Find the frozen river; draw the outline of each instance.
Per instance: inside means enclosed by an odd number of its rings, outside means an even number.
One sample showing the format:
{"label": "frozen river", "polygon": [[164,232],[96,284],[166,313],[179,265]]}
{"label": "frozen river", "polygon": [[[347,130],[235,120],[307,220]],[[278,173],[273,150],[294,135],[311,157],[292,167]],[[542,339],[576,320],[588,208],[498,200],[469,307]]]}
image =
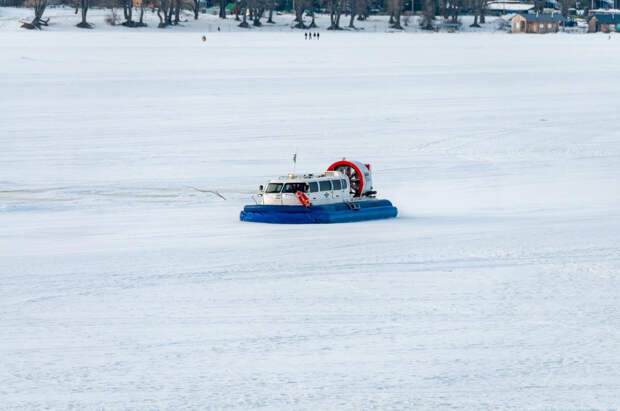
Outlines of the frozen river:
{"label": "frozen river", "polygon": [[[198,33],[165,31],[134,32],[0,32],[0,408],[244,408],[265,406],[284,409],[451,408],[615,408],[620,390],[620,70],[620,37],[569,35],[323,33],[317,42],[305,42],[299,33],[211,33],[203,44]],[[394,220],[325,226],[274,226],[238,222],[238,214],[252,190],[272,176],[290,172],[292,152],[298,151],[297,171],[317,172],[343,157],[372,163],[378,193],[398,205],[401,215]],[[221,190],[227,201],[192,188]]]}

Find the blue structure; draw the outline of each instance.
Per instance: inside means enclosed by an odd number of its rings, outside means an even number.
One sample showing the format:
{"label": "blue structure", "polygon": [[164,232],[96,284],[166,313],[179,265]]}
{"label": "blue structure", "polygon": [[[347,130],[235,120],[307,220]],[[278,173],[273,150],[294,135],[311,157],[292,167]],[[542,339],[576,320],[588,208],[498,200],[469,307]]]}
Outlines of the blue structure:
{"label": "blue structure", "polygon": [[300,205],[246,205],[240,215],[240,221],[284,224],[320,224],[354,222],[392,218],[397,216],[398,211],[389,200],[367,200],[345,203],[340,203],[312,206],[307,208]]}

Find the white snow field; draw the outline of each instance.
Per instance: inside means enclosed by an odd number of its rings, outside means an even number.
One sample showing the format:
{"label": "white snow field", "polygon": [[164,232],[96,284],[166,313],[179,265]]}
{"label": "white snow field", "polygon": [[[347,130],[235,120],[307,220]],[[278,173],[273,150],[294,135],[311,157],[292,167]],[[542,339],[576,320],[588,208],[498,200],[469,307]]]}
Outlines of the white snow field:
{"label": "white snow field", "polygon": [[[155,409],[255,408],[290,409],[614,409],[620,405],[620,36],[570,35],[323,33],[319,41],[304,41],[302,33],[212,33],[203,44],[198,32],[120,30],[24,31],[4,27],[0,41],[0,408]],[[243,204],[253,203],[248,194],[271,177],[291,171],[292,152],[298,151],[297,171],[320,171],[343,157],[372,163],[379,195],[392,200],[401,210],[397,219],[353,224],[298,226],[241,223],[238,216]],[[227,201],[192,188],[221,190]]]}

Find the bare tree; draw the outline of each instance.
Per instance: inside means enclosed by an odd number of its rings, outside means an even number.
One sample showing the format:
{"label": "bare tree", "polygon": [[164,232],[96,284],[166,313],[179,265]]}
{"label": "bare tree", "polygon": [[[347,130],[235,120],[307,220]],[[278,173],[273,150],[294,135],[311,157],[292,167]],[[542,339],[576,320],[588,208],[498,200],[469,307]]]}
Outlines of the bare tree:
{"label": "bare tree", "polygon": [[266,6],[265,0],[250,0],[250,9],[252,20],[253,25],[258,27],[262,26],[261,19],[263,16]]}
{"label": "bare tree", "polygon": [[309,4],[308,5],[309,10],[310,8],[311,18],[311,22],[308,28],[316,28],[318,27],[315,21],[315,9],[316,7],[320,7],[322,3],[325,0],[308,0]]}
{"label": "bare tree", "polygon": [[167,25],[171,25],[173,24],[173,20],[172,20],[175,8],[175,1],[177,0],[169,0],[168,4],[167,19],[166,23]]}
{"label": "bare tree", "polygon": [[247,22],[247,16],[249,13],[248,4],[248,0],[243,0],[241,4],[242,4],[241,10],[243,15],[243,17],[242,22],[237,26],[244,28],[249,28],[249,24]]}
{"label": "bare tree", "polygon": [[470,27],[475,27],[479,28],[480,26],[478,22],[479,22],[480,10],[480,2],[483,0],[470,0],[469,4],[474,14],[474,20]]}
{"label": "bare tree", "polygon": [[357,0],[357,14],[358,12],[357,20],[359,21],[363,21],[367,19],[369,12],[370,7],[369,6],[369,0]]}
{"label": "bare tree", "polygon": [[401,16],[403,4],[403,0],[388,0],[387,4],[391,14],[390,23],[392,28],[402,30],[403,28],[401,24]]}
{"label": "bare tree", "polygon": [[474,22],[468,27],[480,27],[480,24],[478,24],[478,20],[482,24],[486,23],[485,22],[484,14],[487,8],[488,0],[471,0],[467,2],[468,7],[472,9],[474,13]]}
{"label": "bare tree", "polygon": [[[139,21],[137,22],[133,20],[133,0],[120,0],[123,7],[123,11],[125,20],[122,24],[123,26],[135,28],[138,27],[144,27],[148,25],[144,22],[144,18],[145,6],[146,0],[142,0],[140,3],[140,10]],[[160,19],[160,27],[162,22],[161,11],[162,7],[167,9],[168,4],[167,3],[172,0],[167,0],[165,7],[163,6],[164,0],[162,0],[158,9],[158,16]],[[167,17],[168,15],[166,11],[165,15],[166,17],[163,22],[165,25],[168,20]]]}
{"label": "bare tree", "polygon": [[273,20],[273,13],[275,6],[275,0],[267,0],[268,4],[268,7],[269,11],[267,23],[274,24],[276,23]]}
{"label": "bare tree", "polygon": [[125,21],[121,24],[124,26],[129,27],[133,27],[135,26],[135,22],[133,20],[133,7],[132,0],[120,0],[120,2],[123,8],[123,13]]}
{"label": "bare tree", "polygon": [[241,12],[241,3],[239,2],[237,2],[234,7],[233,9],[235,16],[235,20],[237,21],[241,21],[241,19],[239,17],[239,16]]}
{"label": "bare tree", "polygon": [[170,0],[158,0],[157,5],[157,15],[160,21],[158,25],[158,28],[163,28],[167,27],[169,19],[168,13]]}
{"label": "bare tree", "polygon": [[142,0],[140,4],[140,13],[139,22],[137,23],[136,24],[137,27],[146,27],[147,25],[144,21],[145,4],[145,0]]}
{"label": "bare tree", "polygon": [[313,7],[311,10],[311,22],[308,28],[318,28],[318,26],[315,21],[315,12]]}
{"label": "bare tree", "polygon": [[85,28],[89,29],[92,28],[92,25],[86,21],[86,18],[89,6],[89,0],[80,0],[81,16],[81,22],[76,25],[77,27],[81,28]]}
{"label": "bare tree", "polygon": [[442,14],[447,21],[452,24],[458,24],[458,15],[461,10],[465,5],[466,0],[442,0],[441,3],[442,10]]}
{"label": "bare tree", "polygon": [[485,18],[485,14],[487,10],[488,6],[488,0],[479,0],[480,2],[480,22],[481,24],[485,24],[486,23]]}
{"label": "bare tree", "polygon": [[174,3],[174,13],[175,17],[174,22],[175,25],[178,25],[180,21],[180,12],[183,5],[183,1],[181,0],[175,0]]}
{"label": "bare tree", "polygon": [[448,1],[450,0],[438,0],[437,9],[436,14],[439,15],[443,16],[444,20],[448,18],[448,10],[447,12],[448,5]]}
{"label": "bare tree", "polygon": [[421,25],[422,29],[429,30],[433,30],[433,21],[435,17],[435,0],[423,0],[423,5]]}
{"label": "bare tree", "polygon": [[349,0],[350,15],[350,19],[348,27],[354,29],[356,28],[354,24],[355,16],[357,15],[359,6],[359,1],[361,0]]}
{"label": "bare tree", "polygon": [[194,19],[197,20],[198,20],[199,16],[199,0],[193,0],[193,5]]}
{"label": "bare tree", "polygon": [[307,28],[304,22],[303,17],[304,11],[306,10],[307,0],[298,0],[294,2],[295,10],[294,8],[295,14],[295,18],[292,22],[297,23],[292,27],[294,28],[305,29]]}
{"label": "bare tree", "polygon": [[394,29],[397,29],[402,30],[403,28],[401,24],[401,15],[403,7],[403,0],[393,0],[394,2],[395,14],[395,22],[393,26]]}
{"label": "bare tree", "polygon": [[328,3],[330,15],[330,25],[326,30],[343,30],[340,26],[340,19],[344,6],[344,0],[328,0]]}
{"label": "bare tree", "polygon": [[43,25],[47,26],[49,19],[44,21],[42,17],[48,4],[48,0],[27,0],[25,5],[34,8],[34,18],[31,23],[25,23],[20,27],[30,29],[41,29],[42,24]]}

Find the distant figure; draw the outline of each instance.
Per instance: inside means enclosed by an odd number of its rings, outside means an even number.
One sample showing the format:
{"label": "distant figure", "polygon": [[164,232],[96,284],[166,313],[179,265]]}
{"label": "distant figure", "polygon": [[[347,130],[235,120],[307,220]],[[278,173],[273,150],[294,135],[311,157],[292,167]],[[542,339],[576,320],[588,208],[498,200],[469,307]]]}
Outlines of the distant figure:
{"label": "distant figure", "polygon": [[308,37],[311,41],[312,37],[312,33],[307,33],[310,35]]}
{"label": "distant figure", "polygon": [[307,34],[305,31],[304,36],[307,41]]}
{"label": "distant figure", "polygon": [[219,25],[217,29],[219,33],[220,30],[220,26]]}
{"label": "distant figure", "polygon": [[317,33],[317,41],[319,39],[320,35],[320,33]]}
{"label": "distant figure", "polygon": [[317,33],[316,32],[312,35],[315,37],[317,37]]}
{"label": "distant figure", "polygon": [[202,37],[202,41],[205,42],[206,42],[206,37],[204,34]]}

